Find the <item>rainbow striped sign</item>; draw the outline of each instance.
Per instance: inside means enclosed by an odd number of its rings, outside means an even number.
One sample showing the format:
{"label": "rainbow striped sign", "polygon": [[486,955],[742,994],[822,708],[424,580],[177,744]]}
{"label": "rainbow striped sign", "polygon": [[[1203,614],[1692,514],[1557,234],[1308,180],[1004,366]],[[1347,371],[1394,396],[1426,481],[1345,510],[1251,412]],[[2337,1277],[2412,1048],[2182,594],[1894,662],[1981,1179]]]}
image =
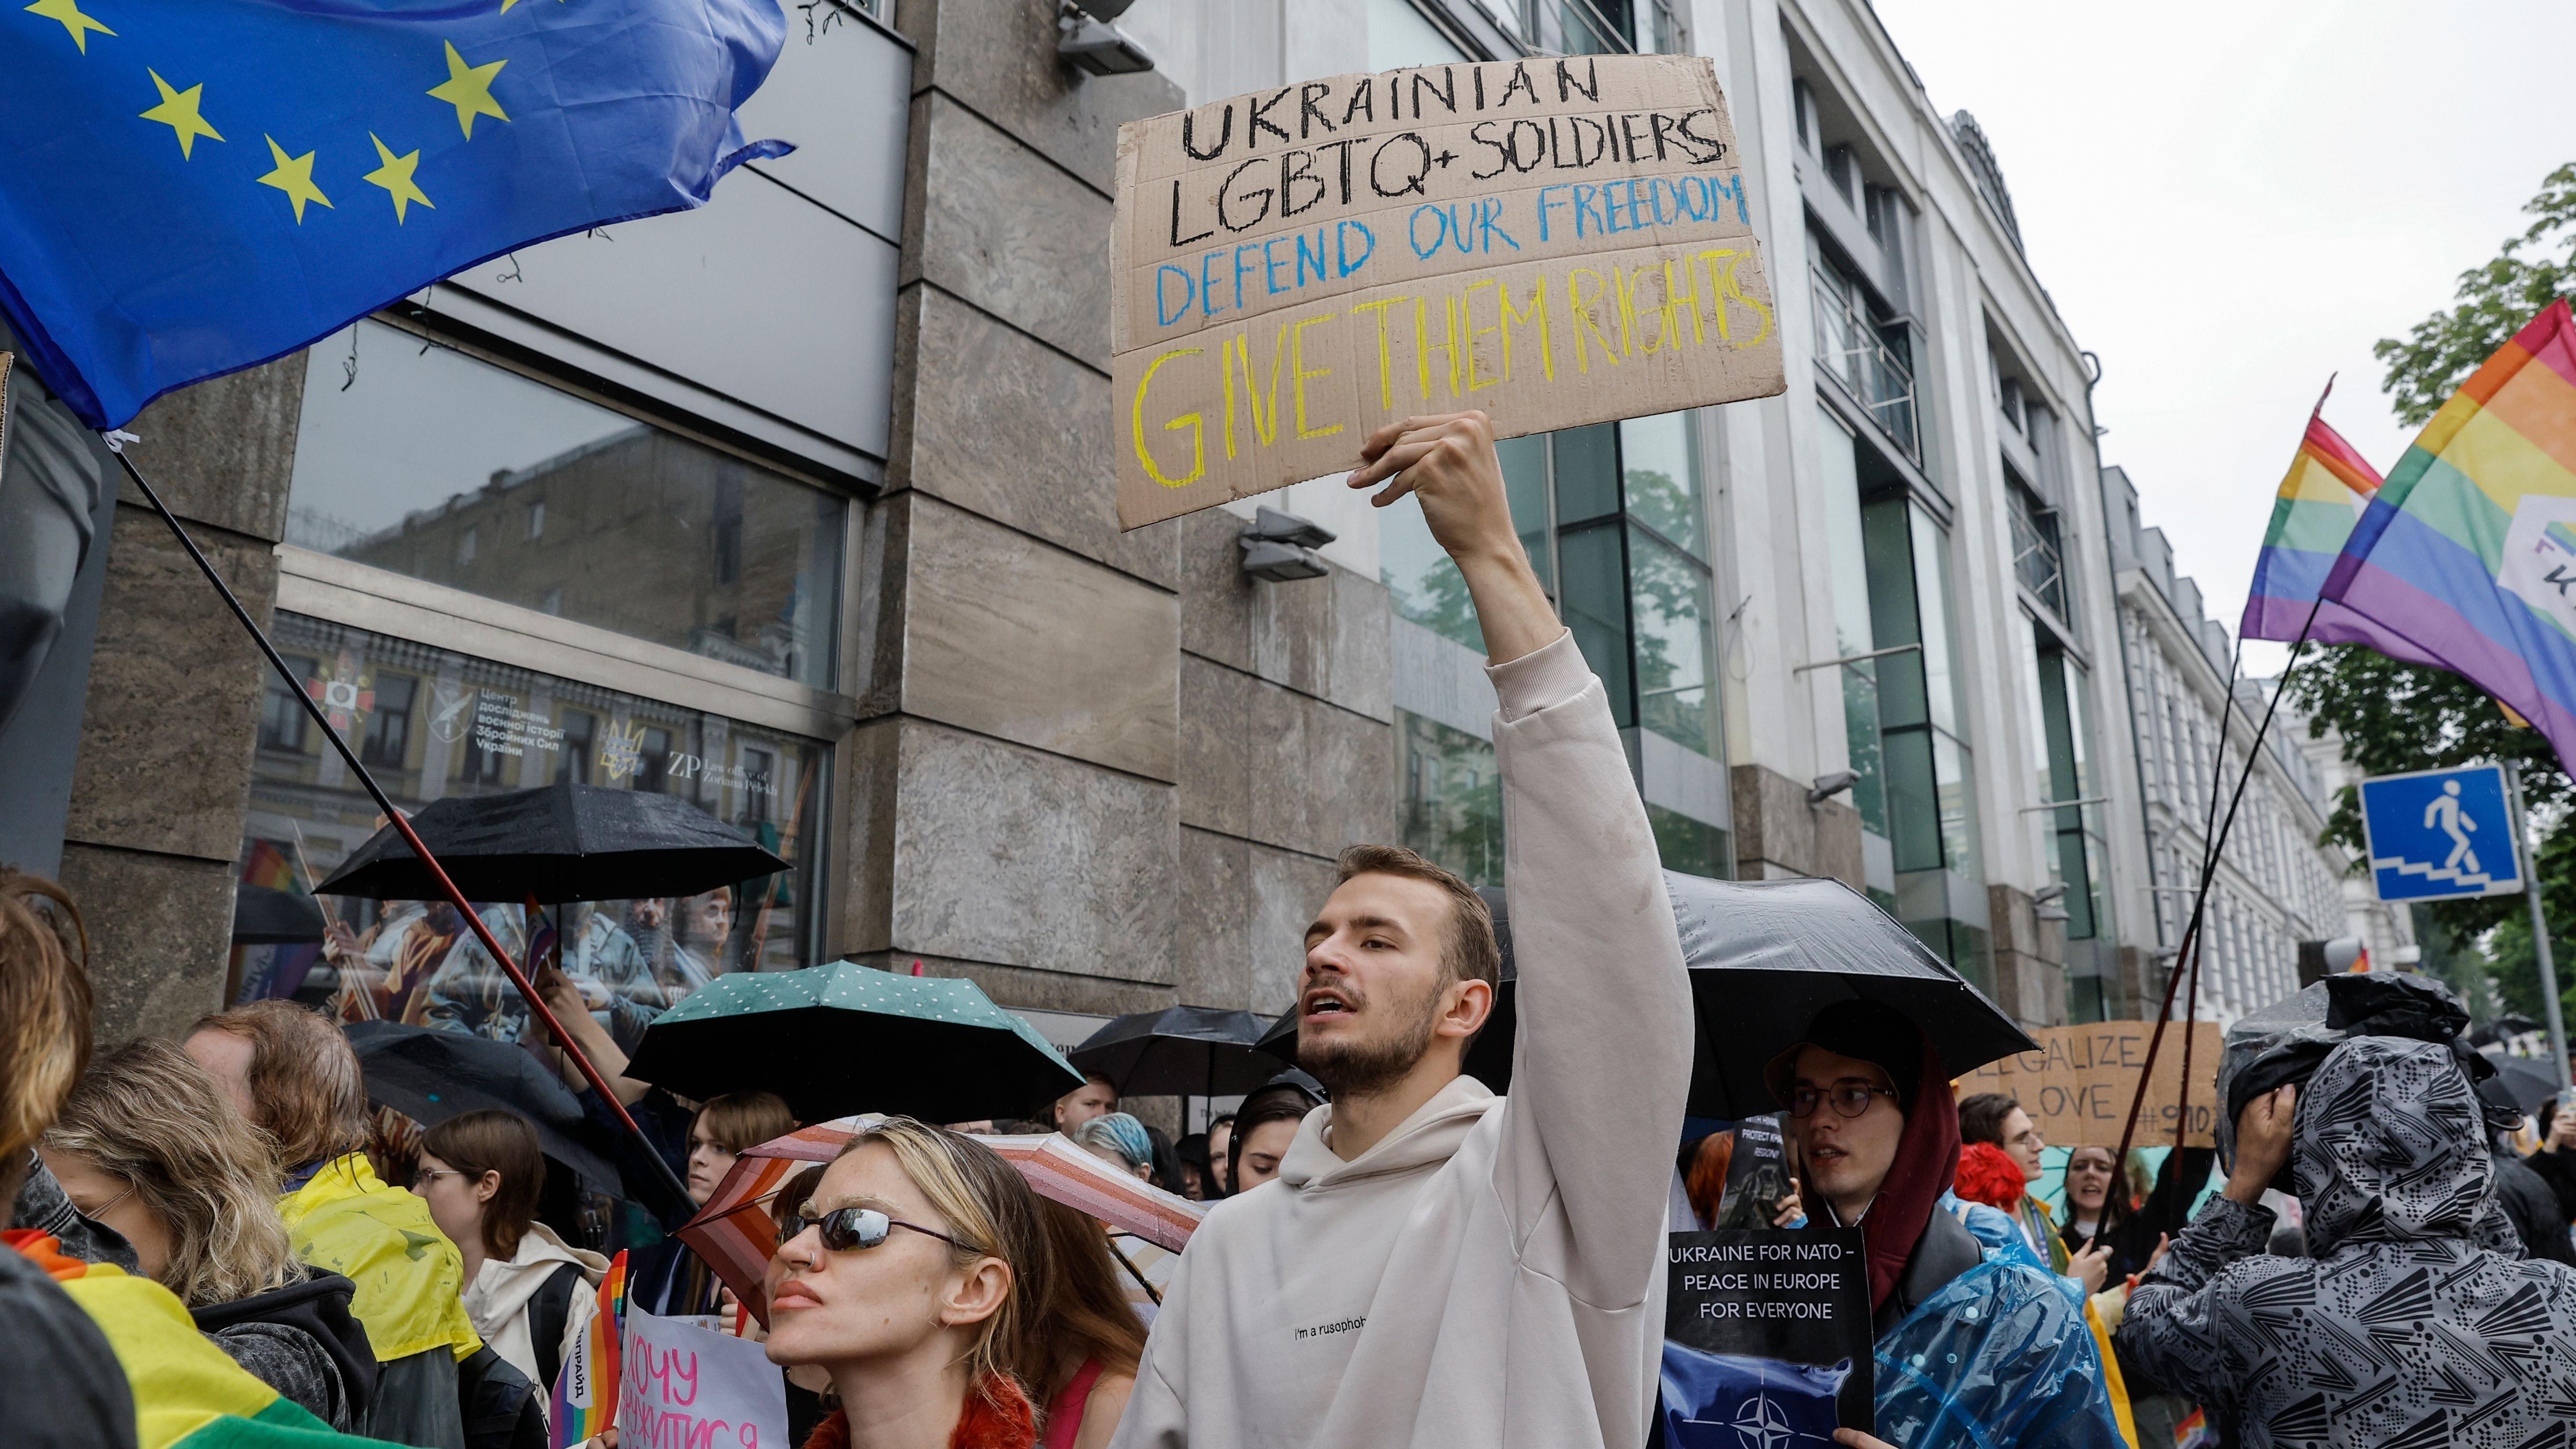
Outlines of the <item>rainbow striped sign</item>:
{"label": "rainbow striped sign", "polygon": [[567,1355],[551,1392],[548,1416],[553,1449],[572,1449],[602,1434],[613,1425],[618,1394],[620,1326],[624,1304],[627,1253],[621,1249],[597,1288],[597,1313],[583,1325],[572,1352]]}
{"label": "rainbow striped sign", "polygon": [[2536,727],[2565,761],[2576,760],[2576,343],[2576,318],[2563,298],[2539,314],[2470,377],[2428,424],[2356,525],[2323,587],[2323,598],[2349,608],[2497,698]]}

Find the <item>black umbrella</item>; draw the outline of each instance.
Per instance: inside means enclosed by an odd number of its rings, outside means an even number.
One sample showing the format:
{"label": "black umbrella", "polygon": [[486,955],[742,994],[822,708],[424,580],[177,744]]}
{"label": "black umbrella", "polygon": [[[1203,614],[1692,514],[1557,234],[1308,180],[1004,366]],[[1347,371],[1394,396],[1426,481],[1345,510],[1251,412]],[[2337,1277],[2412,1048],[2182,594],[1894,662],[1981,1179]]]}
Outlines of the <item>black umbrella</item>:
{"label": "black umbrella", "polygon": [[[551,903],[691,895],[788,871],[789,863],[684,799],[651,791],[564,783],[533,789],[432,802],[410,820],[468,900]],[[390,825],[372,836],[315,892],[392,900],[444,899],[444,893]]]}
{"label": "black umbrella", "polygon": [[1248,1011],[1178,1005],[1158,1011],[1134,1013],[1114,1018],[1065,1056],[1077,1068],[1109,1078],[1123,1095],[1231,1095],[1249,1092],[1270,1079],[1279,1070],[1278,1061],[1257,1046],[1265,1027],[1261,1019]]}
{"label": "black umbrella", "polygon": [[428,1127],[473,1110],[509,1110],[533,1122],[544,1154],[562,1164],[590,1188],[614,1196],[626,1195],[618,1170],[574,1135],[585,1118],[577,1098],[524,1047],[460,1032],[382,1021],[361,1021],[344,1028],[362,1066],[370,1102],[399,1111]]}
{"label": "black umbrella", "polygon": [[2515,1103],[2526,1113],[2536,1113],[2541,1106],[2555,1096],[2563,1084],[2557,1082],[2551,1065],[2535,1059],[2515,1057],[2496,1053],[2485,1053],[2496,1068],[2496,1078],[2510,1094]]}
{"label": "black umbrella", "polygon": [[728,973],[694,992],[649,1025],[625,1074],[700,1100],[727,1092],[766,1090],[783,1097],[796,1117],[809,1123],[861,1112],[903,1114],[938,1123],[1022,1116],[1082,1085],[1083,1078],[1029,1023],[994,1004],[970,979],[903,976],[843,961],[795,971]]}
{"label": "black umbrella", "polygon": [[[1688,1114],[1730,1120],[1779,1110],[1762,1078],[1769,1059],[1799,1039],[1818,1010],[1838,1000],[1873,1000],[1892,1007],[1921,1026],[1946,1071],[1956,1076],[2007,1055],[2037,1048],[2026,1033],[1903,927],[1859,893],[1832,879],[1726,882],[1667,871],[1665,879],[1692,988],[1696,1034]],[[1503,981],[1492,1019],[1469,1052],[1465,1070],[1498,1092],[1508,1090],[1517,993],[1507,914],[1499,891],[1485,890],[1503,949]],[[1293,1007],[1259,1045],[1293,1060],[1296,1023]]]}
{"label": "black umbrella", "polygon": [[231,942],[236,945],[308,944],[321,942],[325,937],[325,920],[318,901],[311,897],[274,889],[245,884],[237,887]]}

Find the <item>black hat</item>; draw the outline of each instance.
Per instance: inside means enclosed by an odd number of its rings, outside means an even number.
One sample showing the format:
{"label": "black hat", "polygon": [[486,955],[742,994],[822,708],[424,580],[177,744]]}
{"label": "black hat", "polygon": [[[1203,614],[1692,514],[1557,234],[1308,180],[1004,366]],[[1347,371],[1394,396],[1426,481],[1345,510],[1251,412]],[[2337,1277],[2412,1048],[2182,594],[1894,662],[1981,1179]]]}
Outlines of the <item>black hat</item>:
{"label": "black hat", "polygon": [[1853,999],[1835,1002],[1817,1012],[1801,1039],[1771,1059],[1765,1069],[1765,1082],[1780,1104],[1788,1105],[1798,1054],[1809,1045],[1843,1056],[1877,1064],[1888,1073],[1898,1093],[1901,1108],[1910,1112],[1919,1088],[1923,1067],[1922,1034],[1912,1021],[1893,1008],[1877,1002]]}

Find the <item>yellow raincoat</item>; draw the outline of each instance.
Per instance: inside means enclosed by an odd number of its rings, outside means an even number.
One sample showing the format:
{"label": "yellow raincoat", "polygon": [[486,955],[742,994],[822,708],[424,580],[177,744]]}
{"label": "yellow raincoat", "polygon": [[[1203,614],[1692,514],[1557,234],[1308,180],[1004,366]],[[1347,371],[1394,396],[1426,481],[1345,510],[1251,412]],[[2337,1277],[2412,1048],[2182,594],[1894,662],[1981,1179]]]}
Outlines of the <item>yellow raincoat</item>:
{"label": "yellow raincoat", "polygon": [[356,1285],[350,1310],[366,1329],[378,1362],[388,1363],[446,1345],[460,1362],[482,1346],[461,1301],[463,1279],[461,1254],[434,1224],[423,1199],[380,1182],[363,1153],[352,1153],[325,1164],[305,1185],[281,1200],[280,1211],[297,1256],[308,1266],[346,1276]]}

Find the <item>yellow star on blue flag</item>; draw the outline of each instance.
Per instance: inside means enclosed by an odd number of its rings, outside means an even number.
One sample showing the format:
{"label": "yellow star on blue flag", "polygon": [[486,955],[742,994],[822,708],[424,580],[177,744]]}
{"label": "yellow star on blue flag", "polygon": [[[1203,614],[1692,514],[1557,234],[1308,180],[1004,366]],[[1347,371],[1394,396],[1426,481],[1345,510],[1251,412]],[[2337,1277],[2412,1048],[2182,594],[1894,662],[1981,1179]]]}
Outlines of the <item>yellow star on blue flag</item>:
{"label": "yellow star on blue flag", "polygon": [[[603,225],[701,205],[732,165],[791,149],[782,141],[745,142],[734,115],[773,68],[786,35],[779,0],[584,0],[579,4],[393,4],[383,0],[0,0],[0,308],[40,376],[91,427],[120,427],[156,395],[288,354],[425,285],[517,248]],[[389,204],[336,207],[359,186],[376,188]]]}

